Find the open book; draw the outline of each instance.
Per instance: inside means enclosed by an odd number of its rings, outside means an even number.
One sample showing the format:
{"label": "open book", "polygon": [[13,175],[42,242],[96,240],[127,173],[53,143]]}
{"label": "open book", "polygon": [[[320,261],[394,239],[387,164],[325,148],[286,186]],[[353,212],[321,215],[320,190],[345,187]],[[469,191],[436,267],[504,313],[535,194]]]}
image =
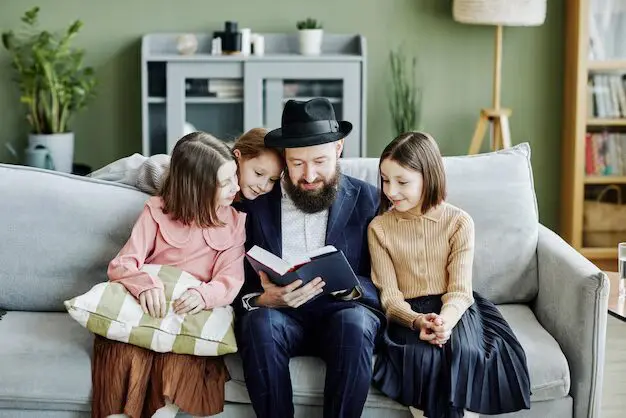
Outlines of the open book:
{"label": "open book", "polygon": [[334,246],[325,246],[302,257],[288,262],[258,246],[253,246],[246,254],[246,258],[255,271],[264,271],[275,284],[285,286],[296,280],[302,280],[303,285],[320,276],[325,283],[324,293],[333,293],[360,287],[360,283],[353,270],[342,251],[337,250]]}

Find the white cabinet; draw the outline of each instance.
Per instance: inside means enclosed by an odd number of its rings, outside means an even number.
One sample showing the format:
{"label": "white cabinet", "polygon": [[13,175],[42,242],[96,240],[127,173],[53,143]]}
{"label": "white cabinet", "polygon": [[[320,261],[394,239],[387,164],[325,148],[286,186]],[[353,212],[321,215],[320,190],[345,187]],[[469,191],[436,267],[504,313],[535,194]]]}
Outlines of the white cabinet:
{"label": "white cabinet", "polygon": [[179,55],[176,50],[176,34],[154,34],[144,36],[142,48],[142,101],[143,155],[170,153],[177,140],[184,134],[187,123],[196,129],[205,131],[223,140],[232,140],[253,127],[279,128],[283,106],[288,99],[306,100],[315,97],[327,97],[334,106],[337,119],[350,121],[354,127],[346,141],[344,157],[366,156],[365,119],[366,100],[365,89],[365,40],[357,35],[325,35],[322,55],[316,57],[302,56],[297,53],[297,39],[295,34],[264,34],[266,42],[265,56],[213,56],[209,54],[210,35],[198,34],[199,50],[192,56]]}

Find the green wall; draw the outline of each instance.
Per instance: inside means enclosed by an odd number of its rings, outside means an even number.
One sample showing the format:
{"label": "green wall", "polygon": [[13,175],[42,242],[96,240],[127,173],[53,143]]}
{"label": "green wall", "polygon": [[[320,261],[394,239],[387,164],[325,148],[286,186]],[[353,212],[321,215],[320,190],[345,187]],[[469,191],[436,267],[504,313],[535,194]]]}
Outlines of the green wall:
{"label": "green wall", "polygon": [[[222,28],[224,20],[237,20],[241,26],[261,32],[286,32],[295,30],[295,21],[310,15],[322,20],[326,31],[338,33],[360,33],[366,37],[368,45],[368,154],[375,157],[392,137],[386,94],[388,75],[388,50],[404,42],[419,56],[424,89],[423,128],[433,134],[445,155],[466,154],[480,108],[491,104],[492,63],[494,27],[458,24],[452,20],[451,0],[256,0],[252,1],[194,0],[177,1],[167,0],[56,0],[52,1],[0,0],[0,30],[19,27],[19,19],[25,10],[35,5],[41,5],[41,26],[59,30],[78,17],[86,24],[75,44],[88,49],[87,61],[96,68],[101,85],[96,101],[75,119],[76,145],[76,160],[98,168],[116,159],[141,151],[139,45],[141,34],[162,31],[212,31]],[[504,28],[504,46],[502,104],[513,109],[511,124],[513,143],[530,141],[541,221],[549,227],[556,227],[558,206],[562,96],[563,28],[564,0],[550,0],[546,24],[538,28]],[[13,162],[3,143],[13,140],[20,149],[24,147],[27,128],[12,78],[6,51],[0,52],[0,162]]]}

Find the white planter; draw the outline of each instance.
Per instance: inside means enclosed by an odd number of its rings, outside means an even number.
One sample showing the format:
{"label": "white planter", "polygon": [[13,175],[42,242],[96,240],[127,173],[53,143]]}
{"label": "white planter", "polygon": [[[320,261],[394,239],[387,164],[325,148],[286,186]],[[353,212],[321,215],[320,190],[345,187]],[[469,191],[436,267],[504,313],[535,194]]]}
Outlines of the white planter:
{"label": "white planter", "polygon": [[68,173],[72,172],[74,152],[74,132],[67,132],[69,133],[47,134],[29,134],[29,148],[39,144],[46,146],[50,152],[56,172],[57,171]]}
{"label": "white planter", "polygon": [[299,32],[299,41],[300,53],[303,55],[320,55],[323,36],[323,29],[300,29]]}

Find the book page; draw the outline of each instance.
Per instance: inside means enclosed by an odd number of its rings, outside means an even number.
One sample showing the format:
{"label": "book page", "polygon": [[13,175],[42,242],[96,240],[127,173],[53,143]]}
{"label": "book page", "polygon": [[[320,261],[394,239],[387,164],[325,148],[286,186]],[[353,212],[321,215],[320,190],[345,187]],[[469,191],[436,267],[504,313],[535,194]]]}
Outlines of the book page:
{"label": "book page", "polygon": [[255,260],[271,269],[277,273],[281,275],[285,274],[291,267],[291,265],[279,257],[266,250],[262,248],[257,246],[253,246],[247,253],[247,255]]}

